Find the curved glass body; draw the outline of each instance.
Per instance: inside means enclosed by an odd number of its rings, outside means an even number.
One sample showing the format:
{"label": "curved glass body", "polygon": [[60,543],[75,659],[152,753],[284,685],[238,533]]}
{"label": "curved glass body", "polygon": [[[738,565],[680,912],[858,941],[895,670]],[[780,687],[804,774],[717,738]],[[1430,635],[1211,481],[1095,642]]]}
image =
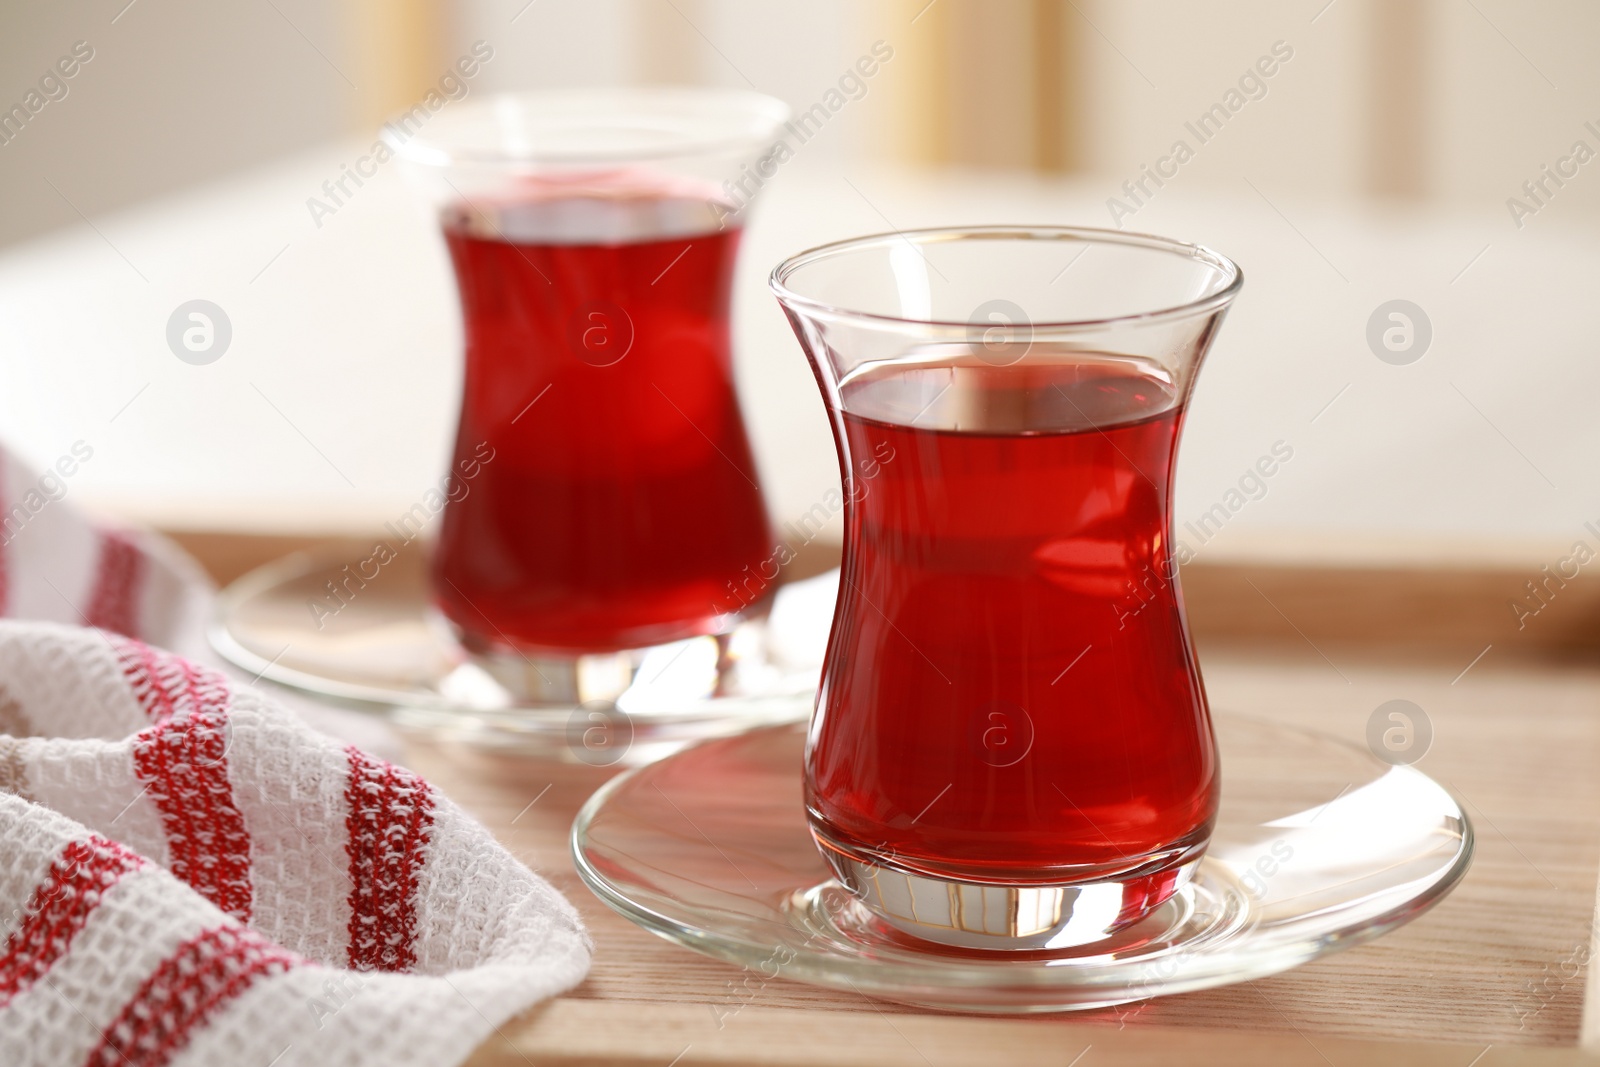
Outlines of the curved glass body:
{"label": "curved glass body", "polygon": [[729,323],[730,286],[747,198],[727,182],[769,145],[786,113],[781,103],[754,94],[686,89],[502,96],[459,106],[396,148],[435,195],[460,292],[466,353],[461,415],[432,573],[433,600],[469,649],[557,656],[617,651],[723,632],[750,596],[729,594],[746,569],[771,551],[769,524],[734,386]]}
{"label": "curved glass body", "polygon": [[848,884],[880,893],[885,872],[905,875],[907,894],[996,885],[1047,890],[1041,926],[1071,922],[1071,898],[1095,886],[1095,922],[1107,929],[1136,920],[1173,893],[1203,852],[1217,805],[1217,765],[1204,689],[1188,636],[1171,537],[1172,474],[1185,408],[1199,363],[1240,280],[1231,262],[1190,246],[1115,233],[1057,229],[992,229],[894,234],[820,249],[780,265],[773,282],[816,371],[829,410],[849,493],[841,590],[806,756],[806,797],[813,834]]}

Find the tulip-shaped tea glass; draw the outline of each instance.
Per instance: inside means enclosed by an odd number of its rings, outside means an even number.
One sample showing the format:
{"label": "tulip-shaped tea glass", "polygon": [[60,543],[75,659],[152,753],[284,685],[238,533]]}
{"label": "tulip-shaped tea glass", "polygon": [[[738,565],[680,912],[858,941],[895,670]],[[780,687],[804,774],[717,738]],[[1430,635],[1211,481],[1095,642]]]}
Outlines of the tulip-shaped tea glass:
{"label": "tulip-shaped tea glass", "polygon": [[1084,944],[1143,917],[1185,883],[1204,852],[1218,803],[1218,767],[1204,690],[1187,631],[1171,536],[1173,466],[1183,417],[1199,365],[1243,279],[1234,263],[1204,248],[1152,237],[1092,229],[991,227],[878,235],[821,247],[778,265],[771,282],[813,367],[832,422],[847,498],[841,588],[806,753],[805,794],[812,834],[843,883],[888,924],[925,939],[972,948],[1032,949]]}
{"label": "tulip-shaped tea glass", "polygon": [[[770,171],[769,151],[788,111],[782,103],[750,92],[655,88],[500,96],[463,103],[409,127],[406,115],[385,127],[385,138],[436,202],[460,291],[466,352],[464,389],[447,501],[432,566],[432,601],[468,649],[516,668],[531,661],[528,686],[552,702],[608,697],[627,680],[603,655],[726,631],[756,597],[744,586],[748,570],[771,554],[772,537],[734,387],[729,324],[730,286],[745,208]],[[560,669],[588,654],[591,669]]]}

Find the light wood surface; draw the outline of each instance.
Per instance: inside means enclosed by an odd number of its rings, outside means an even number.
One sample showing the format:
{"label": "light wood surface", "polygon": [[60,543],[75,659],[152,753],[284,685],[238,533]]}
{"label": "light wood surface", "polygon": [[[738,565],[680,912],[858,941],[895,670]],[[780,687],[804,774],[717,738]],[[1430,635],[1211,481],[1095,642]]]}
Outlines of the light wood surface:
{"label": "light wood surface", "polygon": [[[1418,766],[1456,791],[1477,826],[1478,854],[1464,883],[1436,909],[1382,939],[1263,981],[1098,1011],[1040,1018],[985,1019],[943,1015],[777,979],[747,984],[740,970],[659,940],[605,909],[577,880],[567,849],[567,830],[580,804],[612,771],[496,757],[433,743],[411,743],[410,763],[479,818],[520,858],[552,880],[580,909],[598,944],[592,975],[576,991],[508,1025],[471,1059],[472,1067],[518,1064],[959,1064],[992,1061],[1067,1065],[1088,1046],[1083,1065],[1148,1063],[1500,1065],[1591,1062],[1578,1054],[1600,859],[1600,670],[1595,664],[1595,592],[1574,582],[1520,632],[1504,598],[1524,580],[1509,572],[1195,567],[1183,575],[1213,708],[1275,718],[1359,741],[1375,707],[1395,697],[1416,702],[1431,720],[1434,742]],[[186,541],[222,568],[248,558],[248,543]],[[1469,666],[1481,641],[1494,647]]]}
{"label": "light wood surface", "polygon": [[1573,1049],[1468,1046],[1414,1041],[1375,1042],[1288,1033],[1250,1036],[1213,1030],[1062,1024],[1055,1021],[1003,1021],[944,1016],[889,1017],[866,1009],[847,1013],[751,1007],[720,1032],[704,1011],[668,1005],[630,1005],[623,1016],[612,1006],[563,999],[529,1015],[518,1027],[485,1046],[469,1063],[469,1067],[524,1067],[528,1064],[613,1065],[761,1064],[776,1067],[825,1064],[853,1067],[933,1067],[1003,1064],[1009,1067],[1164,1067],[1217,1064],[1232,1067],[1384,1067],[1391,1064],[1409,1067],[1562,1067],[1594,1062]]}
{"label": "light wood surface", "polygon": [[[1095,1063],[1152,1063],[1200,1030],[1225,1032],[1195,1048],[1260,1056],[1260,1062],[1298,1062],[1287,1053],[1306,1045],[1305,1063],[1467,1063],[1490,1047],[1481,1064],[1547,1061],[1508,1056],[1514,1050],[1571,1048],[1578,1041],[1600,842],[1600,779],[1592,772],[1600,755],[1600,673],[1582,666],[1478,665],[1452,686],[1458,667],[1365,661],[1354,648],[1328,646],[1329,658],[1214,651],[1204,661],[1212,705],[1324,728],[1347,738],[1360,738],[1372,709],[1397,696],[1417,702],[1433,721],[1434,745],[1420,765],[1460,794],[1479,831],[1477,859],[1462,886],[1435,910],[1381,940],[1262,981],[1102,1011],[1038,1020],[960,1020],[775,979],[745,994],[743,973],[652,937],[606,910],[577,882],[566,851],[565,832],[579,804],[607,775],[594,770],[554,767],[418,746],[410,753],[416,768],[485,821],[517,853],[574,899],[598,941],[594,969],[586,983],[551,1011],[507,1030],[513,1043],[537,1062],[666,1063],[692,1043],[683,1062],[973,1063],[950,1038],[1019,1050],[1017,1062],[1067,1063],[1085,1043],[1096,1042]],[[1387,1052],[1350,1042],[1440,1042],[1456,1047],[1431,1062],[1399,1046]],[[478,1063],[516,1062],[490,1048]],[[579,1042],[586,1018],[596,1031]],[[738,1008],[718,1031],[716,1017]]]}

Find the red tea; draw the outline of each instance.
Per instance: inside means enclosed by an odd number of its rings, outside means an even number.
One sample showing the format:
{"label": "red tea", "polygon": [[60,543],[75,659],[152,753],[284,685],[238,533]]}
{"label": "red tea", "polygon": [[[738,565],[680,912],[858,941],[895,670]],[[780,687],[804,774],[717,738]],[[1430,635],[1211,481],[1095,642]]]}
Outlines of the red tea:
{"label": "red tea", "polygon": [[607,193],[568,197],[534,189],[527,200],[460,212],[445,228],[462,298],[467,367],[453,470],[475,470],[446,506],[433,566],[435,603],[450,620],[481,644],[560,652],[617,650],[717,631],[729,582],[771,549],[768,520],[734,390],[728,319],[729,289],[740,231],[714,229],[712,206],[702,197],[667,195],[623,183]]}
{"label": "red tea", "polygon": [[868,364],[840,382],[841,431],[850,456],[892,449],[894,456],[848,510],[844,585],[808,752],[808,804],[819,835],[848,850],[947,878],[1060,884],[1075,879],[1071,868],[1104,867],[1203,842],[1215,817],[1217,769],[1204,692],[1184,627],[1166,514],[1182,404],[1170,380],[1138,361],[1035,348],[1012,366],[954,345],[888,364]]}

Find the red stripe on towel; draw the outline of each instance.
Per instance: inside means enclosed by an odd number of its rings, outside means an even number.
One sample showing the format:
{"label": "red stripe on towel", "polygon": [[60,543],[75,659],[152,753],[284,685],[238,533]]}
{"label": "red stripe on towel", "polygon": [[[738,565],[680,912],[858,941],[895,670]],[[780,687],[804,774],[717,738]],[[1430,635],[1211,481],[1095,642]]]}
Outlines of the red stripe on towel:
{"label": "red stripe on towel", "polygon": [[169,848],[169,869],[217,907],[245,923],[252,910],[251,843],[242,814],[234,800],[227,758],[232,736],[231,693],[222,675],[131,640],[117,641],[119,658],[131,688],[154,725],[134,735],[134,764],[161,816]]}
{"label": "red stripe on towel", "polygon": [[144,560],[141,551],[127,534],[117,531],[107,531],[100,534],[100,550],[93,587],[86,615],[89,625],[131,637],[137,637],[139,628],[139,593],[143,583]]}
{"label": "red stripe on towel", "polygon": [[193,1032],[262,977],[286,973],[303,961],[246,927],[227,926],[208,930],[182,944],[147,977],[85,1061],[86,1067],[162,1067],[184,1048]]}
{"label": "red stripe on towel", "polygon": [[225,678],[218,672],[198,666],[181,657],[154,649],[137,640],[113,637],[112,641],[123,673],[145,713],[155,723],[186,716],[197,711],[225,712],[231,701],[231,693]]}
{"label": "red stripe on towel", "polygon": [[0,1008],[39,981],[67,951],[107,891],[128,874],[148,866],[147,860],[116,842],[96,836],[69,842],[53,860],[46,878],[36,886],[24,910],[22,920],[7,938],[0,961]]}
{"label": "red stripe on towel", "polygon": [[418,877],[433,824],[434,799],[431,787],[416,775],[348,747],[349,773],[346,796],[348,805],[346,850],[350,860],[349,965],[356,970],[408,971],[416,962]]}

